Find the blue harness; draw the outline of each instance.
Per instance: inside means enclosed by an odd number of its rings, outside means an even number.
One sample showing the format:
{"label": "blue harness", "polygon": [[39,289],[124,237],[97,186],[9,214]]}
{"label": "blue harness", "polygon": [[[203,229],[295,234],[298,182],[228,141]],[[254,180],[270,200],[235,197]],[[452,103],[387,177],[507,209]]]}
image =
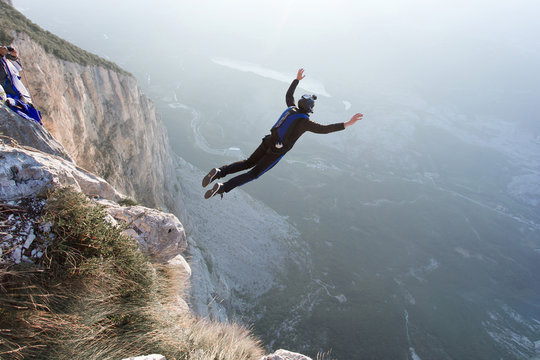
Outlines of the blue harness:
{"label": "blue harness", "polygon": [[279,118],[278,120],[271,129],[271,133],[277,135],[277,139],[276,148],[282,148],[284,139],[286,134],[290,127],[297,119],[302,118],[310,118],[307,114],[301,112],[295,113],[296,107],[293,106],[286,109]]}

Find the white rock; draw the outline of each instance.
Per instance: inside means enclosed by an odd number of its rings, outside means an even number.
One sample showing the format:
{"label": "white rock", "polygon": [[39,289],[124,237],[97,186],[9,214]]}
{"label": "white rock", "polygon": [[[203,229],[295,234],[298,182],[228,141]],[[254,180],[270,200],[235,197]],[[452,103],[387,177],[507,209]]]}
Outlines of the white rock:
{"label": "white rock", "polygon": [[121,360],[166,360],[165,356],[154,354],[150,355],[145,355],[136,357],[132,357],[123,359]]}
{"label": "white rock", "polygon": [[35,235],[32,229],[26,240],[24,244],[24,248],[26,249],[30,249],[29,248],[35,239]]}
{"label": "white rock", "polygon": [[[140,243],[140,242],[144,241],[134,229],[130,228],[124,230],[124,234],[131,237],[136,240]],[[116,223],[116,220],[115,221]]]}
{"label": "white rock", "polygon": [[281,349],[270,355],[266,355],[259,360],[312,360],[312,359],[304,355],[297,353],[292,352],[285,350]]}
{"label": "white rock", "polygon": [[105,218],[105,222],[106,221],[110,224],[114,226],[118,226],[118,222],[110,215],[108,213]]}
{"label": "white rock", "polygon": [[20,247],[16,247],[11,254],[11,258],[14,263],[19,264],[21,261],[22,254],[22,250]]}
{"label": "white rock", "polygon": [[123,207],[109,202],[99,202],[107,206],[106,211],[117,221],[127,224],[126,233],[138,241],[141,249],[144,253],[159,261],[166,262],[172,259],[186,249],[187,243],[185,232],[183,226],[175,215],[140,206]]}
{"label": "white rock", "polygon": [[90,173],[67,160],[27,148],[15,148],[0,142],[0,184],[0,200],[5,201],[15,200],[32,197],[48,189],[63,186],[71,186],[91,197],[99,197],[119,201],[123,196],[102,178]]}
{"label": "white rock", "polygon": [[178,255],[172,259],[168,261],[168,265],[176,268],[181,269],[181,272],[186,274],[188,278],[189,277],[191,276],[191,267],[182,255]]}

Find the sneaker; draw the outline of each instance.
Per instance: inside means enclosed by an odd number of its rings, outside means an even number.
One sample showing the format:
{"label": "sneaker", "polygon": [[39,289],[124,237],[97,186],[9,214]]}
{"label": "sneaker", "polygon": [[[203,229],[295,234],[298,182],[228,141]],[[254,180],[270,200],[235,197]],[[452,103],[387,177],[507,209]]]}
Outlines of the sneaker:
{"label": "sneaker", "polygon": [[213,168],[203,179],[202,182],[202,186],[205,187],[210,184],[210,183],[216,179],[218,179],[220,174],[221,170],[217,168]]}
{"label": "sneaker", "polygon": [[224,187],[222,183],[216,183],[213,187],[213,188],[207,191],[204,196],[206,200],[218,194],[222,196],[220,197],[223,198]]}

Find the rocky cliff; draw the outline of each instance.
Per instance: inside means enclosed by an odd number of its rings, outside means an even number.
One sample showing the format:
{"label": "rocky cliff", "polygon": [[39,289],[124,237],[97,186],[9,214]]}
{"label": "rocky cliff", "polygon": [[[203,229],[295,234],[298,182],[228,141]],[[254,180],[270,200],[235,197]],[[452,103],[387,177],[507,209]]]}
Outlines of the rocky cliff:
{"label": "rocky cliff", "polygon": [[[0,228],[10,230],[0,233],[0,269],[23,263],[40,263],[40,259],[47,253],[49,245],[43,236],[50,224],[44,224],[40,215],[30,215],[30,209],[44,209],[47,200],[41,200],[43,194],[52,189],[68,186],[93,198],[106,208],[111,223],[125,228],[124,233],[137,242],[140,250],[154,261],[167,265],[167,271],[173,271],[178,279],[188,279],[191,275],[191,268],[181,254],[187,248],[187,241],[183,226],[174,215],[139,206],[121,206],[117,203],[125,197],[105,180],[77,166],[63,147],[47,131],[35,122],[23,119],[4,106],[0,105],[0,205],[3,214],[10,210],[13,215],[0,217]],[[229,272],[222,275],[207,269],[207,264],[199,264],[201,288],[216,294],[211,277],[217,276],[217,285],[230,286],[229,291],[249,280],[256,293],[263,291],[274,281],[271,275],[258,279],[264,272],[265,263],[258,264],[260,258],[248,248],[236,250],[221,259],[229,265],[214,260],[221,268],[227,267]],[[201,323],[210,330],[196,330],[198,335],[190,335],[190,341],[198,337],[204,337],[200,344],[196,344],[192,351],[197,353],[198,358],[216,358],[212,353],[205,355],[203,347],[208,346],[213,351],[242,353],[242,358],[253,358],[262,352],[252,344],[249,353],[237,346],[237,342],[258,343],[242,333],[237,334],[235,328],[224,328],[215,333],[216,325]],[[173,296],[174,302],[167,305],[160,317],[181,314],[182,321],[172,323],[174,337],[181,333],[194,331],[186,328],[189,310],[187,303],[178,295]],[[311,360],[305,356],[280,349],[274,354],[262,357],[261,360]],[[250,257],[251,262],[238,261],[234,267],[231,260],[239,257]],[[150,355],[131,359],[166,359],[160,355]],[[218,345],[220,339],[228,333],[233,339]],[[19,354],[24,354],[24,346],[11,351]],[[206,257],[195,255],[196,262],[204,261]],[[244,272],[256,276],[241,279]],[[241,359],[233,354],[225,358]],[[4,281],[7,273],[3,272],[0,280]],[[207,339],[211,334],[217,334],[217,338]],[[95,351],[91,350],[91,359],[96,357]],[[87,346],[81,338],[81,349]],[[187,164],[180,163],[181,167],[191,168]],[[221,250],[232,250],[231,246],[227,246]],[[275,249],[271,249],[272,254],[280,253]],[[272,261],[282,264],[281,258]],[[5,349],[0,347],[0,355],[4,353]],[[256,246],[265,245],[255,241]],[[269,226],[276,219],[270,219]],[[255,236],[254,240],[265,238]],[[42,330],[41,336],[48,333]],[[250,210],[249,204],[244,210]],[[56,331],[63,330],[62,325]],[[237,279],[233,284],[230,279]],[[200,254],[199,247],[195,253]],[[200,309],[202,313],[208,310]]]}
{"label": "rocky cliff", "polygon": [[46,51],[27,34],[13,32],[13,45],[18,48],[24,67],[24,78],[38,108],[42,111],[44,127],[62,144],[78,165],[103,177],[122,192],[149,206],[173,207],[168,193],[172,192],[171,179],[172,163],[169,155],[167,135],[151,101],[142,93],[131,75],[96,66],[85,66],[61,60]]}
{"label": "rocky cliff", "polygon": [[44,47],[24,32],[12,32],[14,46],[18,48],[25,70],[24,80],[28,85],[36,105],[43,113],[43,124],[62,145],[79,166],[104,178],[121,192],[148,206],[165,208],[176,214],[188,229],[191,261],[193,265],[192,308],[197,314],[225,320],[240,314],[263,293],[278,285],[276,281],[290,263],[306,257],[295,255],[307,251],[297,247],[299,234],[282,216],[240,191],[232,194],[216,207],[214,201],[203,203],[200,182],[203,172],[178,157],[172,158],[169,148],[167,134],[151,101],[143,95],[132,76],[111,66],[82,65],[64,60],[45,51]]}
{"label": "rocky cliff", "polygon": [[[126,225],[125,233],[137,241],[142,251],[153,259],[165,263],[173,259],[184,267],[190,276],[191,271],[185,260],[180,261],[179,255],[187,249],[187,241],[183,226],[175,215],[140,206],[121,206],[117,204],[126,197],[104,179],[78,166],[70,159],[59,156],[65,154],[65,150],[48,132],[35,122],[23,119],[4,106],[0,104],[0,129],[2,133],[0,140],[0,203],[12,202],[39,197],[53,189],[68,186],[79,192],[99,201],[101,205],[105,206],[114,221]],[[26,141],[28,137],[16,138],[6,135],[12,129],[16,129],[28,134],[39,133],[44,136],[35,137],[34,142]],[[28,143],[24,146],[19,143],[23,141]],[[2,236],[10,235],[3,232]],[[38,148],[46,149],[41,152]]]}
{"label": "rocky cliff", "polygon": [[[0,129],[6,135],[16,138],[20,144],[35,147],[43,146],[40,150],[61,157],[84,174],[95,173],[112,185],[120,195],[110,199],[118,201],[118,196],[128,195],[148,206],[167,208],[180,218],[188,233],[190,263],[193,271],[190,307],[197,315],[225,320],[233,319],[255,303],[258,297],[279,284],[279,277],[293,263],[305,269],[306,248],[298,245],[299,233],[286,219],[241,191],[236,192],[220,203],[203,201],[200,183],[203,172],[169,152],[167,135],[151,101],[143,95],[132,76],[109,65],[86,65],[62,59],[49,49],[26,32],[7,29],[20,55],[25,70],[23,80],[28,85],[37,108],[42,111],[44,126],[53,136],[33,123],[31,128],[17,129],[13,124]],[[129,222],[135,222],[142,211],[134,207],[118,216]],[[134,228],[130,233],[146,249],[146,241],[142,230]],[[166,246],[152,247],[149,252],[157,256],[164,251],[170,253]],[[40,34],[48,41],[53,34]],[[11,116],[5,109],[6,119]]]}
{"label": "rocky cliff", "polygon": [[[126,355],[153,350],[162,351],[172,358],[193,358],[193,353],[202,358],[215,358],[214,352],[227,353],[227,359],[250,359],[262,356],[262,351],[246,332],[216,324],[198,322],[190,314],[188,306],[181,296],[181,288],[192,273],[182,254],[187,245],[184,227],[174,215],[140,206],[121,206],[116,202],[124,197],[103,179],[75,165],[71,160],[35,149],[48,147],[38,142],[53,142],[49,148],[55,149],[58,143],[42,128],[43,137],[37,137],[33,147],[20,145],[17,140],[5,135],[0,138],[0,299],[0,326],[3,330],[0,339],[0,358],[52,358],[119,359]],[[19,116],[12,116],[11,112],[0,103],[0,124],[4,130],[26,128],[30,134],[40,126]],[[229,346],[243,341],[243,348]],[[230,339],[218,344],[225,333]],[[82,192],[95,200],[90,200]]]}

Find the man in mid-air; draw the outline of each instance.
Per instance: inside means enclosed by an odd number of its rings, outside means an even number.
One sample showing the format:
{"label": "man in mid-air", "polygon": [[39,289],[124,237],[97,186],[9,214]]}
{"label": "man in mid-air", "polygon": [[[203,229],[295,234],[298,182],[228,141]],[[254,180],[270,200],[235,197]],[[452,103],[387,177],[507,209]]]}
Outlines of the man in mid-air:
{"label": "man in mid-air", "polygon": [[303,95],[296,106],[294,98],[294,92],[300,80],[305,77],[303,69],[299,69],[296,78],[291,84],[286,94],[286,103],[288,107],[283,113],[271,130],[270,134],[264,137],[261,144],[247,159],[217,168],[212,169],[202,180],[202,186],[205,187],[215,180],[220,179],[230,174],[249,169],[250,170],[223,183],[217,183],[203,195],[207,199],[219,194],[223,198],[223,193],[227,193],[233,189],[257,178],[276,165],[287,152],[292,149],[293,145],[303,133],[307,131],[320,134],[327,134],[336,131],[340,131],[362,119],[363,114],[357,112],[348,122],[323,125],[310,121],[309,116],[313,110],[317,97],[313,95]]}

